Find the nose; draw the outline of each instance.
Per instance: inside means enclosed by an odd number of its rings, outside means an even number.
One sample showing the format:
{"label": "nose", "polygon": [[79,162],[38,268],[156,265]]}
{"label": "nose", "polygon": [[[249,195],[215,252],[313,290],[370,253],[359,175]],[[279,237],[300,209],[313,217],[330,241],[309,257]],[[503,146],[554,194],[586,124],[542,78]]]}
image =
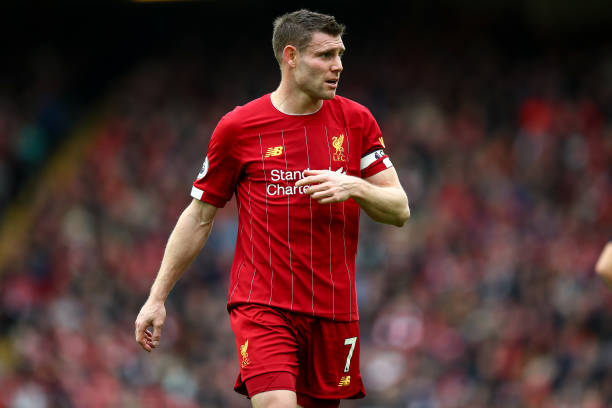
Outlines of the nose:
{"label": "nose", "polygon": [[336,56],[331,67],[332,72],[336,73],[340,73],[343,69],[342,61],[340,56]]}

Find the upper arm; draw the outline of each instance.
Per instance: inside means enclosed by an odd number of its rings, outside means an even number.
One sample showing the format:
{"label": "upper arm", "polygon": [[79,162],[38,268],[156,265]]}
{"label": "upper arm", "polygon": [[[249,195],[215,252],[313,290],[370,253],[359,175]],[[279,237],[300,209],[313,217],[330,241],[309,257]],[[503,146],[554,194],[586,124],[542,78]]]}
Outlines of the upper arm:
{"label": "upper arm", "polygon": [[359,111],[361,116],[362,126],[362,139],[360,155],[360,163],[361,177],[367,179],[376,174],[384,170],[393,167],[388,157],[385,153],[382,133],[378,124],[368,109],[363,106]]}
{"label": "upper arm", "polygon": [[242,169],[241,157],[238,151],[238,129],[234,115],[227,114],[218,124],[211,137],[202,168],[198,174],[191,191],[191,196],[196,199],[207,202],[219,208],[223,207],[231,198],[234,193],[236,184],[239,179]]}
{"label": "upper arm", "polygon": [[187,209],[188,212],[194,216],[197,221],[201,224],[205,224],[212,223],[216,215],[218,208],[211,204],[210,203],[193,198]]}

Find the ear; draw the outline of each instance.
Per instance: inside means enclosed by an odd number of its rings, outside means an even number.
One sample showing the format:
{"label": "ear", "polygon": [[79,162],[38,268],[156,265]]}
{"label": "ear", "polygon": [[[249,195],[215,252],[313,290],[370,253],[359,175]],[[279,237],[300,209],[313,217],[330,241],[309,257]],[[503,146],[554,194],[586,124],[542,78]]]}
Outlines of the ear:
{"label": "ear", "polygon": [[283,50],[283,60],[289,67],[294,68],[296,67],[296,61],[298,56],[298,52],[295,46],[291,45],[287,45]]}

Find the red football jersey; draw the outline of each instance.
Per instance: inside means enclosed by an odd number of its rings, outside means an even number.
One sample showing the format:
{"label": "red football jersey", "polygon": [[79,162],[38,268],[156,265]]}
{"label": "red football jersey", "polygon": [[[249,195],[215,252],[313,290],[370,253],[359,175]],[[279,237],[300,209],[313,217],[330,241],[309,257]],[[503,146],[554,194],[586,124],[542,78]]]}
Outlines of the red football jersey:
{"label": "red football jersey", "polygon": [[191,196],[221,208],[236,193],[239,221],[238,234],[229,287],[228,308],[244,303],[257,303],[341,321],[359,320],[356,298],[355,271],[360,208],[352,199],[339,203],[321,205],[304,192],[309,187],[295,187],[295,182],[302,178],[304,169],[328,169],[366,178],[392,166],[383,149],[382,134],[371,113],[363,106],[339,96],[326,100],[316,113],[305,115],[290,115],[282,113],[274,107],[268,94],[234,110],[223,117],[213,133],[204,164],[194,183]]}

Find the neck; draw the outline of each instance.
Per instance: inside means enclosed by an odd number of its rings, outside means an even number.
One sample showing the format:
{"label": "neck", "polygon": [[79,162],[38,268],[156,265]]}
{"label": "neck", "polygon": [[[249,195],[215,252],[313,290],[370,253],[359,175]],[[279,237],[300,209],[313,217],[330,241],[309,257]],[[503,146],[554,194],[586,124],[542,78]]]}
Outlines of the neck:
{"label": "neck", "polygon": [[271,101],[276,108],[283,113],[293,115],[298,115],[311,114],[317,112],[321,107],[323,103],[323,99],[314,99],[282,81],[277,89],[271,94]]}

